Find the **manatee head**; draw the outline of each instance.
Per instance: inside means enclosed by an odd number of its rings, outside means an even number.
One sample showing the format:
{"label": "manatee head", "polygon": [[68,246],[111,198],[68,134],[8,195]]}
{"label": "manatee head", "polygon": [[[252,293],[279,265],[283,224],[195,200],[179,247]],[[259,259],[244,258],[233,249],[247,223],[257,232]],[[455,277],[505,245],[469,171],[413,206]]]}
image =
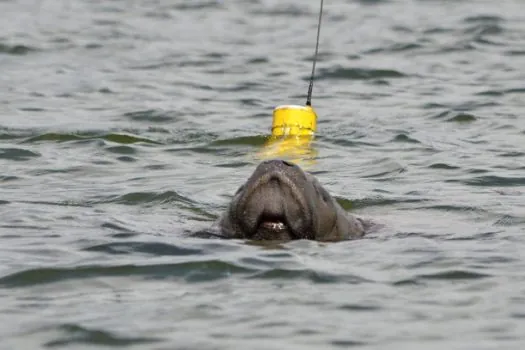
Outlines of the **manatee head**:
{"label": "manatee head", "polygon": [[219,220],[219,227],[225,237],[259,240],[294,240],[299,239],[322,240],[340,240],[363,235],[364,231],[363,227],[359,220],[349,216],[345,212],[313,175],[302,170],[298,165],[282,160],[268,160],[260,163],[245,183],[241,185],[233,197],[226,211]]}

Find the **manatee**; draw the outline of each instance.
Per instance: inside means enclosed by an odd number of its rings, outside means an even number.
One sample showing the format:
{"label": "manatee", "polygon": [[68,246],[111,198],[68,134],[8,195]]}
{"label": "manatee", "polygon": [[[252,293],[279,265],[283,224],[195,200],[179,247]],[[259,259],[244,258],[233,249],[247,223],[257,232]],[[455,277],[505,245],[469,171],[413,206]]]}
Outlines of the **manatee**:
{"label": "manatee", "polygon": [[239,187],[225,211],[216,222],[214,226],[224,238],[246,239],[253,240],[272,240],[284,241],[304,239],[322,241],[336,241],[359,238],[363,236],[369,226],[368,222],[347,213],[319,182],[315,176],[305,171],[297,165],[284,160],[275,159],[261,162],[244,184]]}

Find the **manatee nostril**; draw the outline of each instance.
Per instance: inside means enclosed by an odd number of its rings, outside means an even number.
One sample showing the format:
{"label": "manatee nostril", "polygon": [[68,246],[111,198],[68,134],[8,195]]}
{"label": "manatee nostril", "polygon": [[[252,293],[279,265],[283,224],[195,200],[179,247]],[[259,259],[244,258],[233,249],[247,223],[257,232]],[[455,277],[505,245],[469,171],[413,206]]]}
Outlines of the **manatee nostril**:
{"label": "manatee nostril", "polygon": [[294,166],[294,164],[288,161],[282,160],[282,163],[285,165],[292,167]]}

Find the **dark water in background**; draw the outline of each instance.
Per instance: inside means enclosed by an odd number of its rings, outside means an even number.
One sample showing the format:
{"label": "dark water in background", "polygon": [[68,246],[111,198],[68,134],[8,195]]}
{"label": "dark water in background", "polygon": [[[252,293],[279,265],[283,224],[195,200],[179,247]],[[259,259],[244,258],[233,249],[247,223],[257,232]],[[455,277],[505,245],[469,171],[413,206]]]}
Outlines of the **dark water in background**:
{"label": "dark water in background", "polygon": [[255,156],[269,128],[272,109],[279,104],[304,103],[315,37],[318,0],[128,1],[4,0],[0,2],[0,344],[3,349],[57,348],[218,349],[364,348],[369,349],[522,349],[525,344],[525,198],[525,120],[525,14],[522,1],[374,1],[326,0],[314,103],[319,116],[316,163],[308,167],[352,211],[385,224],[385,228],[363,240],[333,244],[300,241],[273,248],[243,242],[185,238],[184,232],[210,224],[257,163]]}

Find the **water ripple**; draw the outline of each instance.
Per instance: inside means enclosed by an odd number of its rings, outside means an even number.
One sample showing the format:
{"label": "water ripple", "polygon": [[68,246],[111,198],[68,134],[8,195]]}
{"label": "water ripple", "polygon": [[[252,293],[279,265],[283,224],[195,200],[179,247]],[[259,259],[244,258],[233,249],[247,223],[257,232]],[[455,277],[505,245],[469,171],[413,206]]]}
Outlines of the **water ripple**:
{"label": "water ripple", "polygon": [[37,51],[37,49],[29,46],[23,45],[8,45],[0,43],[0,54],[21,55],[25,55],[34,51]]}
{"label": "water ripple", "polygon": [[472,271],[462,270],[447,270],[445,271],[441,271],[430,274],[423,274],[418,276],[417,279],[428,280],[460,280],[479,279],[491,277],[491,275]]}
{"label": "water ripple", "polygon": [[180,4],[174,5],[174,8],[178,10],[188,11],[189,10],[193,11],[194,10],[206,10],[212,8],[217,8],[221,6],[221,1],[213,0],[209,0],[211,1],[195,1],[191,3]]}
{"label": "water ripple", "polygon": [[[43,345],[50,348],[63,347],[69,347],[78,344],[101,346],[119,347],[142,344],[149,344],[159,342],[163,339],[152,337],[121,336],[106,330],[92,329],[76,324],[63,324],[54,328],[56,330],[63,334],[55,339],[45,342]],[[50,331],[49,327],[46,331]]]}
{"label": "water ripple", "polygon": [[485,187],[496,186],[502,186],[506,187],[517,186],[521,186],[525,185],[525,177],[513,177],[497,176],[485,176],[475,177],[470,179],[462,180],[463,183],[474,186],[481,186]]}
{"label": "water ripple", "polygon": [[152,110],[142,110],[144,111],[139,111],[124,113],[124,117],[134,121],[146,122],[150,123],[164,123],[171,122],[178,119],[175,113],[171,112]]}
{"label": "water ripple", "polygon": [[45,133],[40,135],[31,137],[24,140],[24,143],[35,143],[45,141],[62,142],[86,140],[93,140],[100,139],[116,143],[125,144],[143,143],[156,144],[160,144],[162,143],[149,139],[133,135],[116,133],[103,134],[93,133]]}
{"label": "water ripple", "polygon": [[160,256],[171,255],[180,256],[197,254],[201,252],[201,250],[181,247],[174,245],[162,243],[140,242],[116,242],[114,243],[108,243],[91,246],[84,249],[86,251],[99,252],[118,255],[123,254],[143,253]]}
{"label": "water ripple", "polygon": [[428,166],[428,167],[432,169],[453,170],[461,169],[461,167],[448,164],[444,163],[434,163]]}
{"label": "water ripple", "polygon": [[399,78],[406,77],[406,75],[402,73],[395,70],[383,69],[375,69],[353,68],[336,67],[332,68],[319,69],[319,73],[317,77],[318,80],[322,80],[326,79],[333,80],[339,79],[360,80],[378,79]]}
{"label": "water ripple", "polygon": [[158,193],[154,192],[133,192],[122,195],[115,196],[111,196],[101,199],[95,201],[92,203],[115,203],[129,205],[149,204],[154,203],[177,203],[175,202],[183,203],[187,203],[191,204],[193,202],[187,198],[173,191],[167,191]]}
{"label": "water ripple", "polygon": [[222,278],[227,278],[232,274],[245,274],[253,271],[247,268],[241,267],[231,263],[217,260],[203,260],[199,261],[190,261],[178,263],[166,264],[138,265],[125,265],[109,266],[105,265],[97,266],[82,266],[66,268],[43,268],[29,269],[4,276],[0,278],[0,286],[5,288],[26,287],[30,287],[40,284],[46,284],[72,280],[82,280],[100,277],[136,276],[151,279],[163,279],[175,277],[181,277],[191,282],[216,280]]}
{"label": "water ripple", "polygon": [[0,148],[0,159],[3,159],[19,161],[24,161],[39,157],[41,156],[39,153],[31,151],[25,149],[15,148]]}
{"label": "water ripple", "polygon": [[253,274],[250,278],[275,280],[282,279],[285,281],[302,280],[308,280],[317,283],[333,283],[337,284],[339,283],[360,284],[369,281],[359,276],[345,275],[346,276],[335,275],[330,273],[307,269],[295,270],[291,270],[280,268],[276,268]]}
{"label": "water ripple", "polygon": [[6,182],[19,180],[20,178],[16,176],[6,175],[0,175],[0,182]]}

